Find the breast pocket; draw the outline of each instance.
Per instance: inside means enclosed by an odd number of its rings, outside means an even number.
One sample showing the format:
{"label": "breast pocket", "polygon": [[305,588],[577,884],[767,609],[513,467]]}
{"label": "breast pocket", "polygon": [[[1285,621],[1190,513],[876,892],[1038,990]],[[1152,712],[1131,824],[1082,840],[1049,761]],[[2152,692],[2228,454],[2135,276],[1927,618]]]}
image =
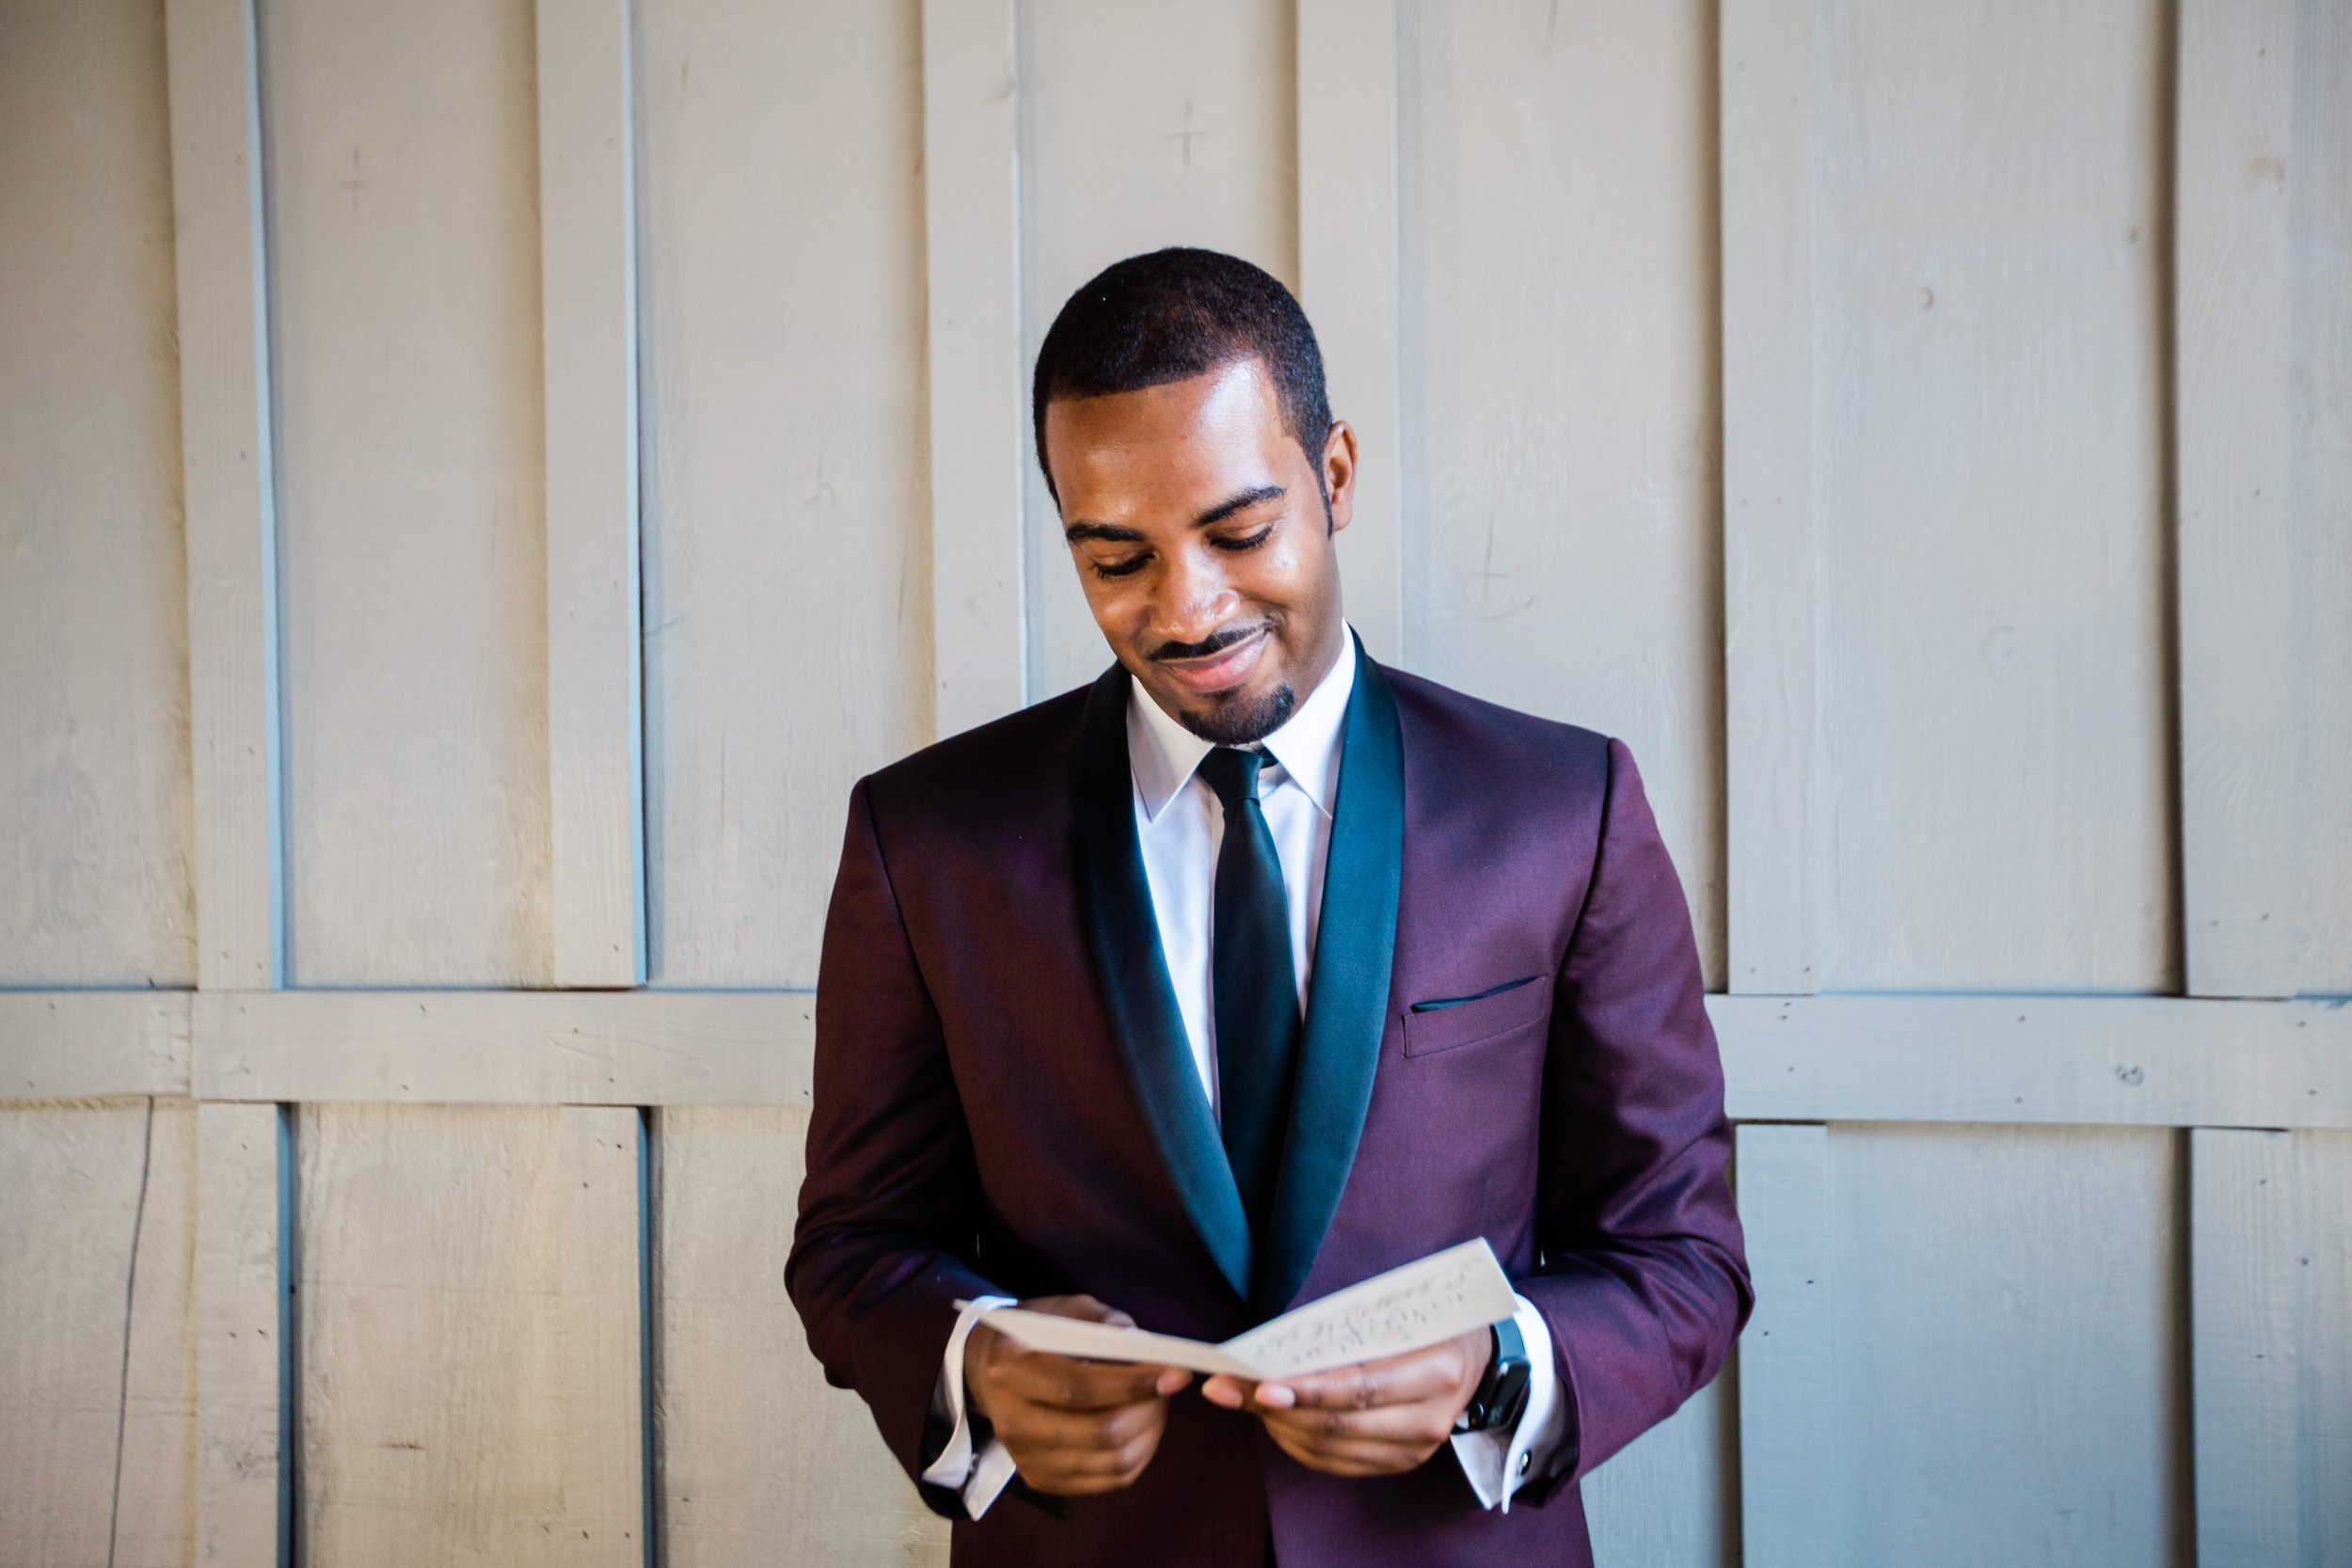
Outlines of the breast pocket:
{"label": "breast pocket", "polygon": [[1405,1017],[1404,1047],[1406,1056],[1420,1056],[1498,1040],[1539,1027],[1549,1020],[1551,988],[1547,975],[1529,975],[1467,996],[1438,998],[1414,1003]]}

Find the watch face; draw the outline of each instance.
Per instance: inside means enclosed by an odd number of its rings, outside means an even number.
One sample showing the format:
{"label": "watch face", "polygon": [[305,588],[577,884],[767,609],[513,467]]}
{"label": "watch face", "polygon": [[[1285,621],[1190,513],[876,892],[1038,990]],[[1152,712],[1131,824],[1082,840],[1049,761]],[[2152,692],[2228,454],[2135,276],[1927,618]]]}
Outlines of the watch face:
{"label": "watch face", "polygon": [[1469,1430],[1488,1431],[1518,1424],[1528,1400],[1531,1375],[1523,1340],[1512,1320],[1496,1322],[1490,1361],[1464,1414]]}
{"label": "watch face", "polygon": [[1530,1396],[1531,1373],[1528,1363],[1523,1358],[1507,1363],[1503,1368],[1490,1409],[1490,1425],[1495,1428],[1515,1427],[1524,1413]]}

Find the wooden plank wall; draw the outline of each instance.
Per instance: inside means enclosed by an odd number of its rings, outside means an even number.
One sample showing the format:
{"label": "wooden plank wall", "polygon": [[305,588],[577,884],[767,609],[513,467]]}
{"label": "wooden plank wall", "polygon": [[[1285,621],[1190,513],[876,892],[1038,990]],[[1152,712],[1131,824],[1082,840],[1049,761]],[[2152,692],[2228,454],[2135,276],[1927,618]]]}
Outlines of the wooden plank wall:
{"label": "wooden plank wall", "polygon": [[1763,1304],[1731,1371],[1592,1478],[1586,1497],[1603,1563],[2340,1562],[2352,1539],[2352,20],[2328,0],[1884,8],[1851,0],[891,0],[887,3],[41,0],[0,8],[0,1561],[939,1563],[946,1547],[850,1396],[824,1386],[780,1291],[808,1105],[809,986],[849,784],[895,755],[1090,676],[1104,664],[1028,452],[1027,362],[1065,294],[1117,256],[1178,241],[1238,250],[1297,287],[1324,333],[1336,408],[1366,439],[1366,512],[1343,546],[1351,615],[1377,654],[1489,697],[1627,737],[1688,891],[1740,1132],[1741,1199]]}

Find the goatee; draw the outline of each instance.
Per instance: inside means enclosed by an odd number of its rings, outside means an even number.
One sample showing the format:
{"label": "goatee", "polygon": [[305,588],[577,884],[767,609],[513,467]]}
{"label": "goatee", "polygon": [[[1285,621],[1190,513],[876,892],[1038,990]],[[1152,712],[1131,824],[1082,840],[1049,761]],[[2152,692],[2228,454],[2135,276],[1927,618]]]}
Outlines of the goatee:
{"label": "goatee", "polygon": [[1195,735],[1216,745],[1239,746],[1261,740],[1286,722],[1295,707],[1295,695],[1286,681],[1261,697],[1250,699],[1234,694],[1220,694],[1205,714],[1184,709],[1176,714],[1180,722]]}

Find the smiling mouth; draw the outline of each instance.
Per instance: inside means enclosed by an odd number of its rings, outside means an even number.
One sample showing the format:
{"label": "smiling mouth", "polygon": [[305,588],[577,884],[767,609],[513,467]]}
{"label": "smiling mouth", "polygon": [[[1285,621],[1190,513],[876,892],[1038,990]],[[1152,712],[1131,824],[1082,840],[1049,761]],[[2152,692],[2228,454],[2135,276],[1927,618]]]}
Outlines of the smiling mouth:
{"label": "smiling mouth", "polygon": [[1248,679],[1260,664],[1270,632],[1262,626],[1228,643],[1203,655],[1173,658],[1159,654],[1152,659],[1180,685],[1193,692],[1207,695],[1229,690]]}

